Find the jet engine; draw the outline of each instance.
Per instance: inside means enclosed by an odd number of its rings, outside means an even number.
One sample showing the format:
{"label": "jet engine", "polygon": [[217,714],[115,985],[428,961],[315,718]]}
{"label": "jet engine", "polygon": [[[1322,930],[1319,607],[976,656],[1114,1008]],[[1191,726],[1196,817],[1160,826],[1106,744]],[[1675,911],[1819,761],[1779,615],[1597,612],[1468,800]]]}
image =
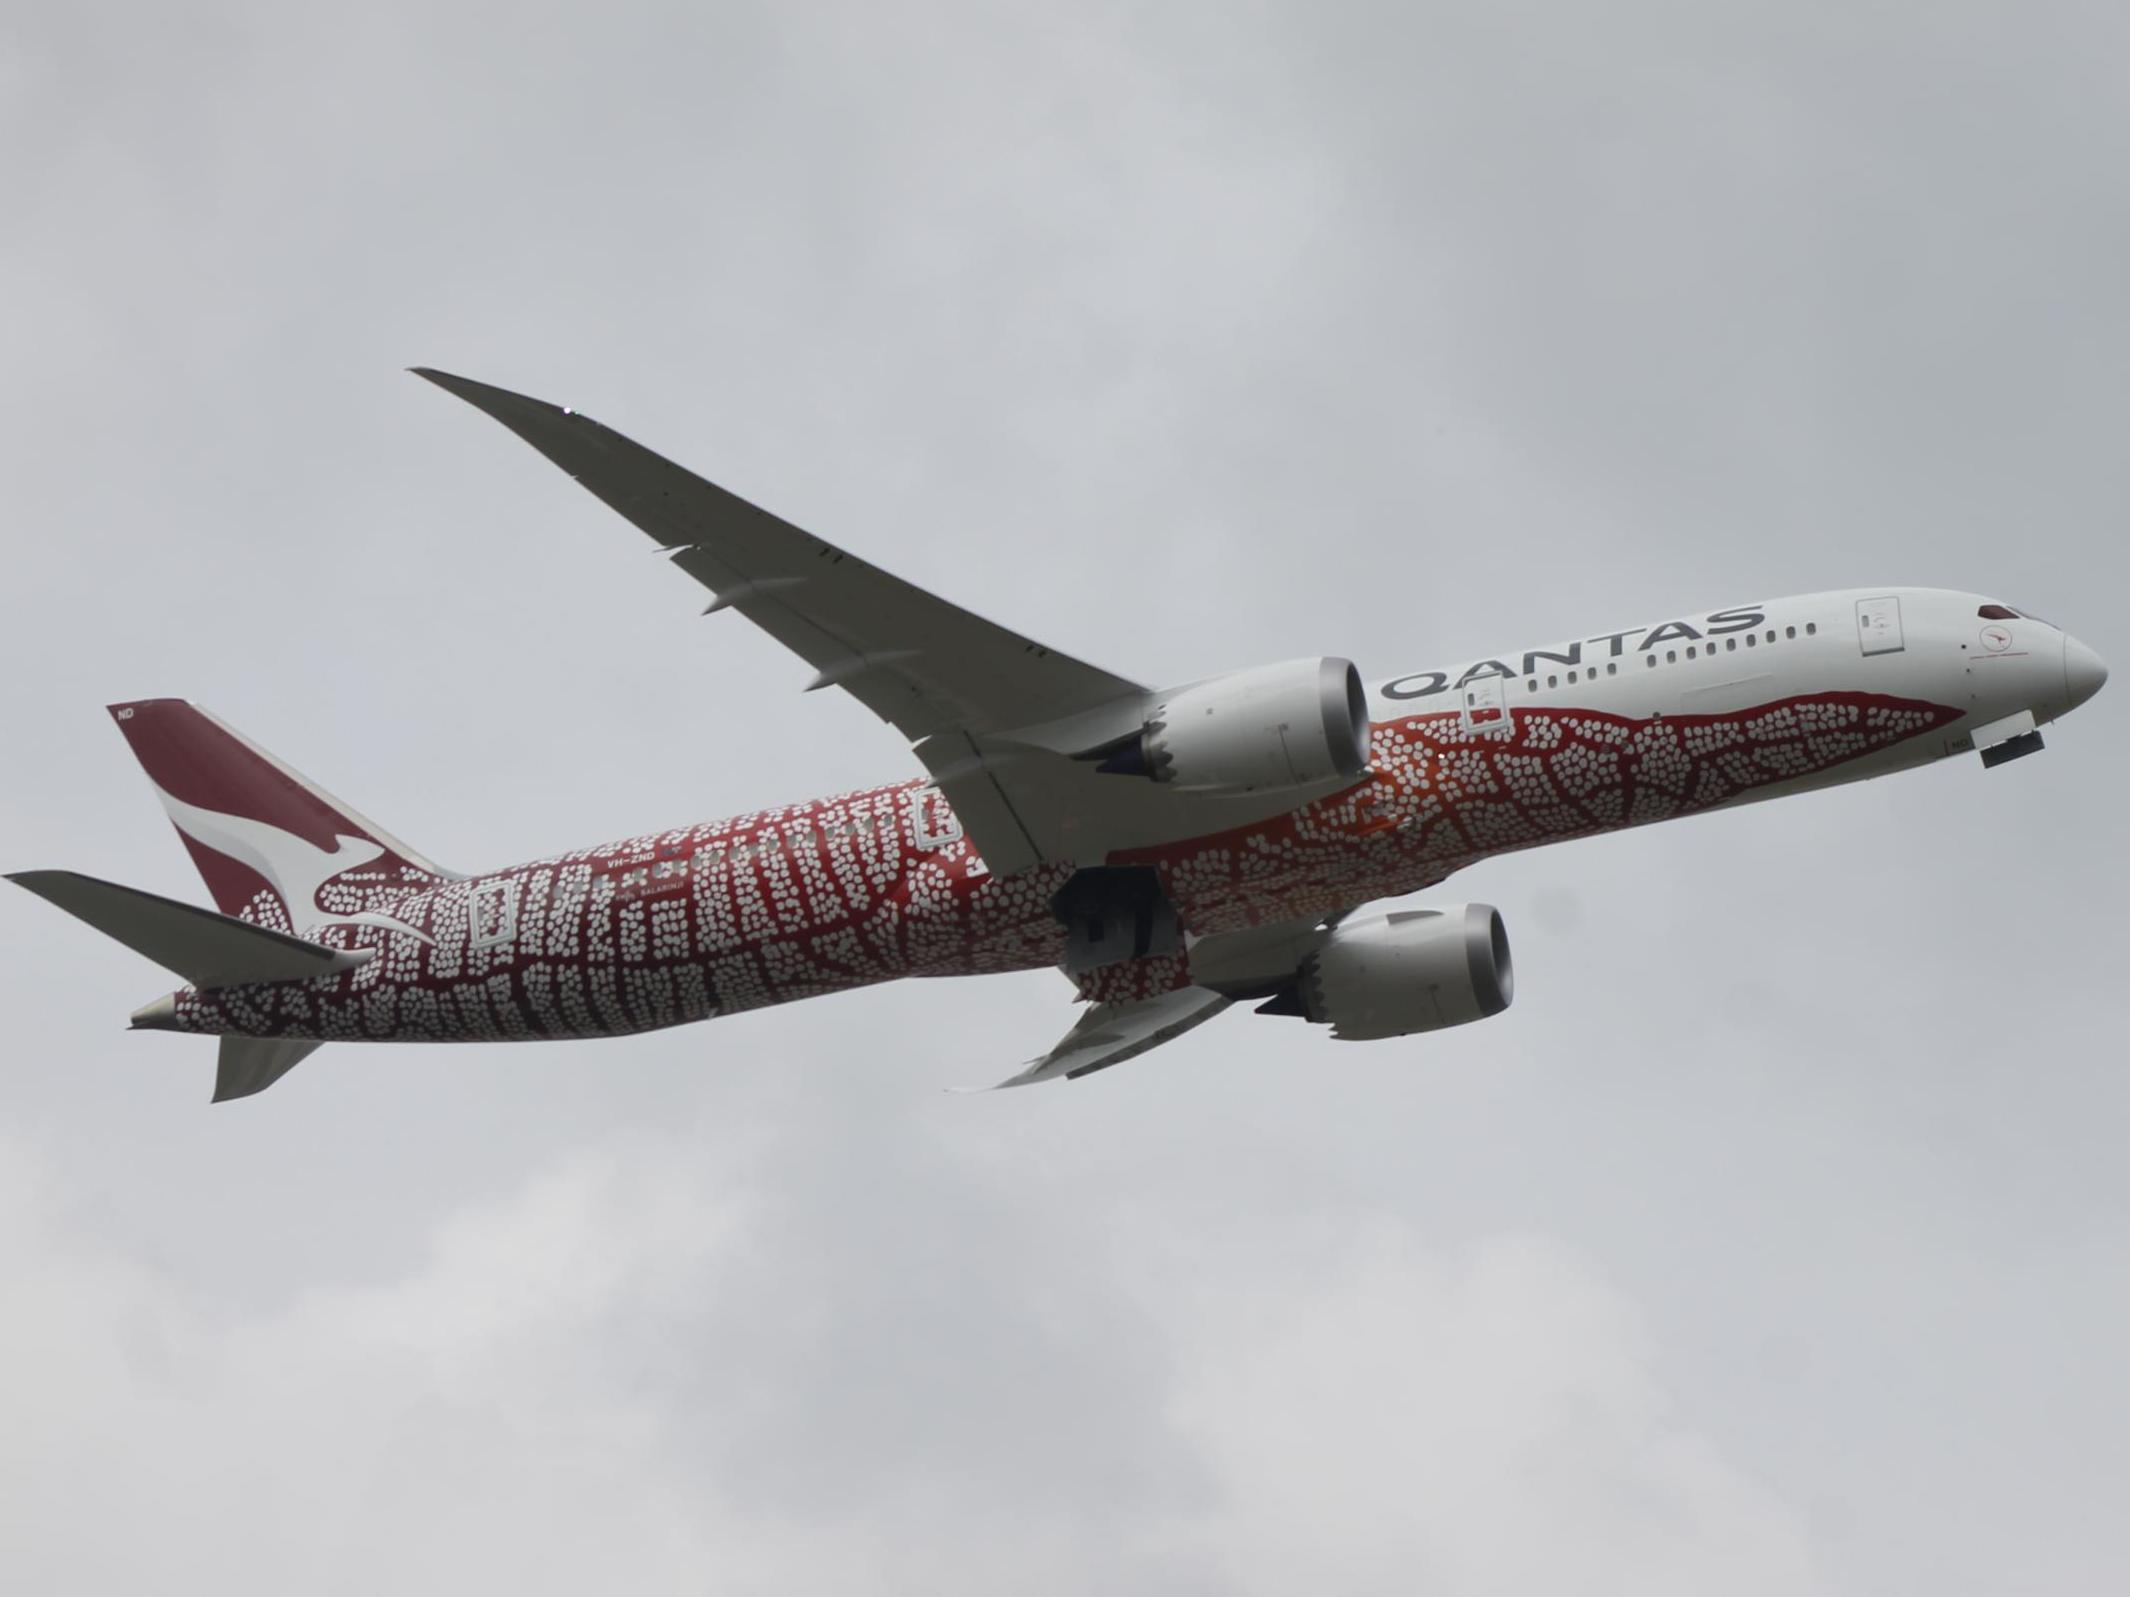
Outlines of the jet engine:
{"label": "jet engine", "polygon": [[1243,793],[1305,788],[1361,775],[1367,768],[1370,726],[1360,675],[1350,661],[1330,657],[1292,661],[1236,672],[1163,693],[1137,732],[1097,750],[1104,773],[1141,776],[1192,791]]}
{"label": "jet engine", "polygon": [[1332,1025],[1335,1039],[1376,1040],[1457,1025],[1496,1015],[1509,1006],[1514,992],[1509,943],[1501,916],[1491,905],[1467,904],[1439,910],[1401,911],[1340,923],[1301,968],[1293,988],[1262,1006],[1263,1012],[1301,1014],[1314,1023]]}

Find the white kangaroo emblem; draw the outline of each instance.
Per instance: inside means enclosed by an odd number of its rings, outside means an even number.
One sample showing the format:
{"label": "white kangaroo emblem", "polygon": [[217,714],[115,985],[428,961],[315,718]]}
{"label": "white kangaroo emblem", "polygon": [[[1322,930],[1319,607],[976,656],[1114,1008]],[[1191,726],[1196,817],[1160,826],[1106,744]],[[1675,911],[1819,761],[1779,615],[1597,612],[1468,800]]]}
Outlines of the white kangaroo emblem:
{"label": "white kangaroo emblem", "polygon": [[333,924],[372,925],[407,933],[429,944],[435,940],[403,921],[375,911],[336,916],[320,909],[316,895],[329,880],[382,856],[384,847],[368,839],[336,833],[336,848],[325,850],[281,828],[250,818],[207,810],[177,799],[157,786],[157,793],[176,826],[194,841],[252,869],[271,885],[286,909],[292,930],[300,934],[315,926]]}

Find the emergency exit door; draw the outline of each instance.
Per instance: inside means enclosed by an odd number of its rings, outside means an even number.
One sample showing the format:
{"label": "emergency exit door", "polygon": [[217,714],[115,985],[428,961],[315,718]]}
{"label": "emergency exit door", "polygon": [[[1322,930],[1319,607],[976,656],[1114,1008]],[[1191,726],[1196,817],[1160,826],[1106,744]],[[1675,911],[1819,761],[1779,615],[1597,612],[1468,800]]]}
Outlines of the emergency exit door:
{"label": "emergency exit door", "polygon": [[1862,655],[1867,656],[1903,651],[1904,643],[1899,599],[1891,596],[1860,599],[1856,605],[1858,631]]}
{"label": "emergency exit door", "polygon": [[1511,729],[1505,694],[1506,678],[1492,674],[1471,679],[1461,688],[1463,728],[1467,736],[1507,736]]}

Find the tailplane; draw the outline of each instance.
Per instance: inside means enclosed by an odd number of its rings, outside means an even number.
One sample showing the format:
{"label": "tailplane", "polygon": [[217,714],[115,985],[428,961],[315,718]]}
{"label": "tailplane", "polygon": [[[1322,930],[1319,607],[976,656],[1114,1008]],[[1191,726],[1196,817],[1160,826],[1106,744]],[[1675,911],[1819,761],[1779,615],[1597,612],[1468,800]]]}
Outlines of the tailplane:
{"label": "tailplane", "polygon": [[[10,874],[8,878],[201,989],[313,978],[355,968],[374,956],[375,949],[335,949],[212,911],[69,871],[33,871]],[[222,1037],[214,1098],[217,1102],[262,1091],[321,1045],[316,1040]],[[131,1019],[135,1029],[176,1029],[176,998],[167,995],[137,1010]]]}
{"label": "tailplane", "polygon": [[321,924],[400,924],[383,911],[385,899],[456,877],[352,810],[197,706],[173,698],[114,704],[109,711],[145,771],[223,915],[296,934]]}
{"label": "tailplane", "polygon": [[220,1102],[261,1092],[322,1045],[318,1040],[251,1038],[231,1035],[222,1037],[213,1102]]}
{"label": "tailplane", "polygon": [[[408,898],[456,877],[347,807],[198,707],[181,700],[159,699],[112,705],[109,711],[155,788],[218,907],[218,913],[69,871],[29,871],[8,878],[201,989],[314,979],[353,969],[375,956],[376,948],[333,948],[298,935],[324,925],[377,925],[424,939],[427,934],[392,913]],[[314,1040],[223,1036],[214,1098],[219,1101],[263,1091],[320,1045]],[[177,1029],[181,993],[145,1005],[131,1017],[135,1029]]]}
{"label": "tailplane", "polygon": [[312,978],[354,968],[375,955],[375,949],[335,949],[171,899],[68,871],[45,870],[11,873],[8,878],[201,989]]}

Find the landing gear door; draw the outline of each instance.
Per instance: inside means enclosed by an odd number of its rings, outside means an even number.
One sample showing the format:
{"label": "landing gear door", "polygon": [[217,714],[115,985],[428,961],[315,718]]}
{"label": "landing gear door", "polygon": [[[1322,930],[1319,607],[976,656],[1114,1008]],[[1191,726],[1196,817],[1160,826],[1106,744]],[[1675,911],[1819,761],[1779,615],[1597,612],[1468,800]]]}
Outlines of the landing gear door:
{"label": "landing gear door", "polygon": [[1855,603],[1861,651],[1865,657],[1903,651],[1904,642],[1899,598],[1891,596],[1862,599]]}
{"label": "landing gear door", "polygon": [[1495,674],[1472,678],[1461,687],[1463,731],[1467,737],[1483,736],[1506,737],[1512,731],[1506,701],[1506,678]]}

